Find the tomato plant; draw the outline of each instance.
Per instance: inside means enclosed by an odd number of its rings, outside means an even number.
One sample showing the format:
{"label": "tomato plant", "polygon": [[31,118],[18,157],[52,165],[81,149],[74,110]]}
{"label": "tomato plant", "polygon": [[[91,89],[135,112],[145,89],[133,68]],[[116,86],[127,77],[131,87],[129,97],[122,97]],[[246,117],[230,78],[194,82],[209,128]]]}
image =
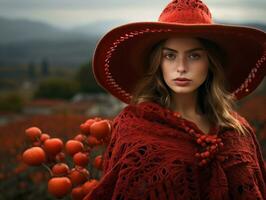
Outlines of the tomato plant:
{"label": "tomato plant", "polygon": [[[56,198],[61,198],[68,195],[71,195],[73,199],[77,199],[82,198],[96,187],[98,183],[98,180],[92,177],[90,171],[94,168],[98,170],[102,170],[103,162],[103,158],[102,154],[97,155],[92,159],[91,166],[89,170],[90,156],[97,147],[101,145],[106,145],[109,141],[112,129],[112,125],[110,120],[103,120],[99,118],[86,120],[80,127],[80,130],[74,138],[68,140],[64,143],[60,138],[51,138],[49,134],[43,133],[40,128],[36,127],[37,126],[26,129],[25,134],[29,137],[31,142],[30,147],[25,150],[22,158],[25,163],[31,166],[35,166],[42,165],[47,169],[50,175],[48,182],[48,192]],[[67,154],[70,158],[71,162],[69,163],[65,162]]]}

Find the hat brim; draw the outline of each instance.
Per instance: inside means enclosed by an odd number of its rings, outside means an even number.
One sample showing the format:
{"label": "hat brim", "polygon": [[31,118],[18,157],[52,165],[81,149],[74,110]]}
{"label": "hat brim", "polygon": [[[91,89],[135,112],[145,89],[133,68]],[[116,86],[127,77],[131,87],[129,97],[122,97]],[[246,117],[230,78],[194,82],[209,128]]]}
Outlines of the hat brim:
{"label": "hat brim", "polygon": [[198,37],[207,39],[213,41],[225,51],[227,59],[225,69],[226,80],[229,86],[228,90],[235,95],[239,100],[251,92],[258,86],[265,76],[266,44],[266,34],[262,31],[249,27],[218,24],[184,24],[153,22],[140,22],[136,23],[132,23],[117,27],[106,34],[98,43],[95,50],[93,58],[93,72],[97,82],[102,87],[107,91],[125,103],[130,103],[131,94],[137,81],[142,77],[143,70],[147,65],[148,56],[153,46],[157,43],[170,37],[182,36],[191,37]]}

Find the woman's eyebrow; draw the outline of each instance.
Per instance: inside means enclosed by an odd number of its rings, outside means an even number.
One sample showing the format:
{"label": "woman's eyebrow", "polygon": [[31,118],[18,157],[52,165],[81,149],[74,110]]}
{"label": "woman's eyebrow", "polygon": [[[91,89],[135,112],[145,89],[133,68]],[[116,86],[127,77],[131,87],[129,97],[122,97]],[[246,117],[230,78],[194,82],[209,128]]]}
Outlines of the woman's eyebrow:
{"label": "woman's eyebrow", "polygon": [[[199,51],[200,50],[204,51],[205,49],[201,47],[197,47],[195,48],[189,49],[185,51],[187,53],[195,51]],[[163,50],[167,50],[172,51],[176,53],[179,52],[177,50],[167,47],[163,47]]]}

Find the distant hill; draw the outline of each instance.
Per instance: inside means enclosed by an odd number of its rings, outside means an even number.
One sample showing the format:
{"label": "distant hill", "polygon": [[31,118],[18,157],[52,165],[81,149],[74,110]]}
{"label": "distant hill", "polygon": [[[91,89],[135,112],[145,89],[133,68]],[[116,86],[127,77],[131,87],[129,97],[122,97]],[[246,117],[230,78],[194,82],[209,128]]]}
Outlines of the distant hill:
{"label": "distant hill", "polygon": [[[260,29],[264,31],[266,31],[266,24],[262,24],[253,22],[254,23],[250,22],[246,22],[248,23],[238,24],[234,24],[237,26],[247,26]],[[228,22],[220,22],[220,23],[232,25],[234,23]]]}
{"label": "distant hill", "polygon": [[83,33],[79,33],[72,31],[66,31],[48,24],[41,22],[36,22],[36,21],[8,19],[0,17],[0,25],[1,29],[0,34],[0,44],[5,44],[17,42],[21,42],[35,40],[63,40],[70,39],[85,38],[88,37],[82,34]]}
{"label": "distant hill", "polygon": [[[117,20],[99,21],[91,23],[81,26],[77,26],[73,28],[67,30],[58,28],[46,23],[37,21],[33,21],[22,19],[9,19],[0,17],[0,25],[1,29],[0,34],[0,44],[6,44],[20,42],[41,40],[45,41],[72,40],[85,40],[89,37],[100,37],[106,32],[118,26],[127,23],[122,20]],[[266,31],[266,24],[250,23],[246,24],[241,24],[245,26],[250,26],[261,29]],[[225,22],[225,24],[230,24],[230,22]]]}
{"label": "distant hill", "polygon": [[0,44],[8,44],[10,43],[41,40],[45,41],[52,40],[50,41],[67,40],[77,40],[77,39],[81,40],[85,40],[89,37],[100,37],[104,33],[110,29],[124,23],[121,21],[103,21],[95,22],[81,26],[78,26],[67,30],[58,28],[51,25],[43,22],[33,21],[21,19],[9,19],[0,17],[0,25],[1,29],[0,34]]}
{"label": "distant hill", "polygon": [[57,28],[45,23],[26,20],[18,20],[2,18],[0,16],[0,25],[1,29],[0,34],[0,66],[12,66],[16,65],[27,64],[30,62],[40,63],[42,59],[46,59],[53,65],[57,65],[69,67],[69,66],[74,67],[78,66],[82,63],[89,61],[98,38],[95,34],[84,34],[74,30],[65,30]]}
{"label": "distant hill", "polygon": [[[67,67],[77,67],[81,64],[90,60],[97,42],[102,35],[109,30],[119,25],[125,24],[127,22],[119,21],[101,21],[85,25],[72,28],[73,29],[66,30],[55,27],[46,23],[34,21],[8,19],[0,17],[0,25],[1,29],[0,34],[0,66],[7,66],[11,67],[17,65],[27,64],[33,62],[38,64],[44,59],[48,60],[51,65],[57,65]],[[266,25],[262,24],[248,24],[242,24],[259,28],[266,31]]]}
{"label": "distant hill", "polygon": [[41,63],[43,59],[47,60],[51,66],[72,67],[78,67],[82,64],[90,61],[98,38],[88,38],[86,39],[57,40],[35,40],[5,44],[0,45],[0,66],[7,66],[9,67],[21,65],[26,65],[30,63],[33,63],[37,65]]}
{"label": "distant hill", "polygon": [[246,26],[250,26],[256,28],[258,28],[266,32],[266,24],[261,24],[253,23],[249,23],[247,24],[243,24]]}
{"label": "distant hill", "polygon": [[110,20],[106,21],[99,21],[91,23],[81,26],[77,26],[71,29],[71,31],[84,34],[85,35],[96,35],[101,36],[108,31],[120,25],[126,24],[128,22],[121,20]]}
{"label": "distant hill", "polygon": [[[90,36],[93,35],[97,35],[101,36],[102,35],[108,31],[118,26],[128,23],[122,20],[110,20],[108,21],[100,21],[96,22],[81,26],[78,26],[70,30],[73,32],[74,32]],[[266,24],[252,23],[247,23],[243,24],[236,24],[234,25],[243,26],[248,26],[261,29],[262,30],[266,31]],[[232,23],[230,22],[220,22],[218,23],[224,24],[228,24],[232,25]]]}

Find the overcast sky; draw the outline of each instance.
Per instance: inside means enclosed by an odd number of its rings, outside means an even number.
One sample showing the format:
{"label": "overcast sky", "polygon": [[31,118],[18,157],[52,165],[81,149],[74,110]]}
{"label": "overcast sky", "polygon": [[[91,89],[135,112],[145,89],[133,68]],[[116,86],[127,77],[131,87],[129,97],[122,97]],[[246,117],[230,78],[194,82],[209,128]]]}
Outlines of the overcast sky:
{"label": "overcast sky", "polygon": [[[162,10],[170,0],[0,0],[0,16],[10,18],[27,19],[41,21],[65,28],[70,28],[74,26],[83,25],[100,20],[112,20],[128,22],[141,21],[156,21]],[[224,21],[236,23],[249,22],[260,22],[266,24],[266,0],[205,0],[204,2],[208,5],[212,13],[214,20]]]}

